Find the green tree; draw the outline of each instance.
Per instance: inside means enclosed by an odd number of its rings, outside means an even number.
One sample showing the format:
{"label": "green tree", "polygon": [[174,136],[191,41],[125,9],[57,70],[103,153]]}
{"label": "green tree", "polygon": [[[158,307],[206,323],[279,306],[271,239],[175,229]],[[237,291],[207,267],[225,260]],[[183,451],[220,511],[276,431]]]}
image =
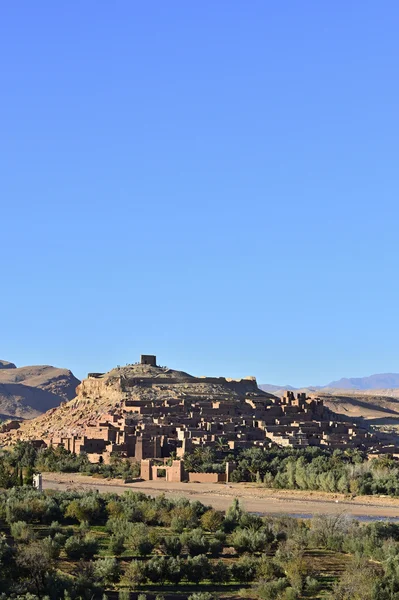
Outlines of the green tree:
{"label": "green tree", "polygon": [[108,586],[119,581],[120,574],[120,570],[118,562],[115,558],[106,557],[97,559],[94,564],[94,574],[97,580],[103,585]]}
{"label": "green tree", "polygon": [[222,512],[211,509],[204,513],[201,517],[201,524],[204,529],[208,531],[214,532],[218,530],[223,522],[224,518]]}
{"label": "green tree", "polygon": [[31,589],[40,596],[45,589],[46,585],[46,581],[53,569],[53,560],[48,550],[48,546],[41,541],[34,541],[29,544],[19,546],[17,551],[16,560],[17,565],[28,584]]}
{"label": "green tree", "polygon": [[146,576],[144,566],[142,562],[136,560],[132,560],[128,565],[125,571],[124,576],[129,586],[134,589],[137,586],[145,582],[146,580]]}

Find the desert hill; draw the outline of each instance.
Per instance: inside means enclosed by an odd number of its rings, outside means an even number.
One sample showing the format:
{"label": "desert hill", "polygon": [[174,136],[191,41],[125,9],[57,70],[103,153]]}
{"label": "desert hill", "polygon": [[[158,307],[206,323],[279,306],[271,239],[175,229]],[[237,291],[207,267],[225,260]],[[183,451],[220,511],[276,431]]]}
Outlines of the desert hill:
{"label": "desert hill", "polygon": [[46,365],[18,367],[14,364],[1,359],[0,364],[0,418],[4,420],[16,417],[26,419],[31,419],[58,405],[63,401],[67,401],[75,396],[77,386],[80,382],[69,370]]}
{"label": "desert hill", "polygon": [[16,367],[17,366],[13,363],[9,362],[8,361],[0,360],[0,369],[15,369]]}
{"label": "desert hill", "polygon": [[[262,391],[258,388],[255,378],[236,380],[221,378],[195,377],[184,372],[146,364],[134,364],[114,369],[105,374],[93,373],[80,383],[77,389],[77,396],[69,401],[32,420],[23,422],[17,436],[23,439],[50,439],[61,436],[82,435],[87,427],[93,427],[106,415],[123,416],[128,406],[129,413],[136,404],[143,401],[151,403],[155,410],[158,403],[166,401],[177,404],[183,400],[200,402],[242,400],[249,395],[264,398],[265,402],[276,398],[272,395]],[[152,414],[140,414],[139,418],[143,421],[152,421]]]}
{"label": "desert hill", "polygon": [[281,397],[285,394],[285,390],[292,390],[303,392],[312,397],[319,397],[323,399],[326,406],[335,412],[352,417],[361,417],[368,420],[379,421],[399,419],[399,374],[393,373],[385,373],[357,378],[343,378],[323,386],[311,386],[304,388],[297,388],[290,386],[282,386],[267,384],[261,384],[260,388]]}

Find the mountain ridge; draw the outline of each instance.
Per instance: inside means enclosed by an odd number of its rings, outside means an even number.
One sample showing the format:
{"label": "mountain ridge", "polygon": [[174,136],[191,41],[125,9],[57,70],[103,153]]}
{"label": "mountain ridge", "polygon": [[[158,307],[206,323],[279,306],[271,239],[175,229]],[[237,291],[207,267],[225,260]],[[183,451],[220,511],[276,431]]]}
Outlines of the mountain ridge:
{"label": "mountain ridge", "polygon": [[42,365],[18,367],[14,364],[4,360],[0,360],[0,414],[2,419],[30,419],[38,416],[50,409],[60,405],[63,401],[68,401],[76,396],[76,388],[80,382],[69,369],[64,369],[46,365]]}
{"label": "mountain ridge", "polygon": [[308,390],[325,390],[329,389],[350,390],[357,390],[361,391],[372,390],[389,390],[399,388],[399,373],[381,373],[368,376],[360,377],[342,378],[331,382],[322,386],[314,386],[296,387],[288,385],[286,386],[280,386],[273,384],[260,384],[259,387],[265,391],[273,391],[290,390],[292,391],[305,389]]}

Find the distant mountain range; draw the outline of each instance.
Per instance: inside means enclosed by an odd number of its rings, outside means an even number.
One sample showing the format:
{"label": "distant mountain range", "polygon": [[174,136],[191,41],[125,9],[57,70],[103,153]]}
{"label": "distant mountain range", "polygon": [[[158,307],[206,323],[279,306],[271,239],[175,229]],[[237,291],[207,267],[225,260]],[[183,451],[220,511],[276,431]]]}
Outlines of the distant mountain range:
{"label": "distant mountain range", "polygon": [[[370,376],[357,378],[343,378],[331,382],[324,386],[309,386],[305,389],[312,390],[326,390],[330,389],[351,390],[357,390],[362,391],[371,390],[392,389],[399,388],[399,373],[385,373],[383,374],[375,374]],[[278,392],[282,390],[289,390],[304,389],[302,388],[296,388],[289,385],[283,386],[268,384],[261,384],[259,387],[263,390],[269,392]]]}
{"label": "distant mountain range", "polygon": [[46,365],[28,366],[17,368],[15,364],[4,360],[0,360],[0,420],[9,419],[15,417],[27,419],[36,417],[50,409],[58,406],[61,402],[70,400],[76,396],[75,389],[80,382],[70,370]]}

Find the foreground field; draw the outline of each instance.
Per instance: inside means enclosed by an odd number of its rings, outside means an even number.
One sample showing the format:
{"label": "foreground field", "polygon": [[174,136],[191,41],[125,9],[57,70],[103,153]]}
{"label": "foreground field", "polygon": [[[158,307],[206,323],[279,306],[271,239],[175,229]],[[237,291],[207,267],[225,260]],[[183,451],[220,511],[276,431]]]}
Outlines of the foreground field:
{"label": "foreground field", "polygon": [[239,498],[245,510],[263,515],[276,515],[280,514],[300,516],[309,516],[323,514],[345,513],[353,517],[358,517],[362,520],[389,519],[399,519],[399,498],[371,496],[364,496],[353,498],[338,493],[308,492],[293,490],[280,490],[268,489],[249,484],[214,484],[192,483],[171,483],[163,481],[138,481],[134,483],[124,484],[119,480],[106,480],[78,474],[43,473],[43,484],[45,489],[97,489],[104,492],[122,493],[129,489],[143,492],[155,497],[163,493],[172,498],[185,497],[191,500],[197,500],[218,510],[226,510],[231,503],[233,498]]}
{"label": "foreground field", "polygon": [[[53,600],[136,599],[139,592],[139,600],[208,600],[242,598],[257,600],[302,600],[306,598],[336,600],[396,600],[396,595],[381,596],[381,590],[388,592],[397,581],[391,577],[391,568],[384,563],[388,552],[395,562],[399,552],[399,525],[375,523],[362,525],[342,515],[320,516],[307,520],[284,517],[262,517],[246,512],[238,499],[233,499],[226,512],[217,511],[199,502],[181,498],[176,501],[159,494],[156,498],[131,490],[119,495],[114,493],[99,494],[96,490],[47,490],[43,494],[25,485],[0,493],[0,592],[8,592],[1,599],[36,600]],[[345,595],[347,586],[357,594]]]}

